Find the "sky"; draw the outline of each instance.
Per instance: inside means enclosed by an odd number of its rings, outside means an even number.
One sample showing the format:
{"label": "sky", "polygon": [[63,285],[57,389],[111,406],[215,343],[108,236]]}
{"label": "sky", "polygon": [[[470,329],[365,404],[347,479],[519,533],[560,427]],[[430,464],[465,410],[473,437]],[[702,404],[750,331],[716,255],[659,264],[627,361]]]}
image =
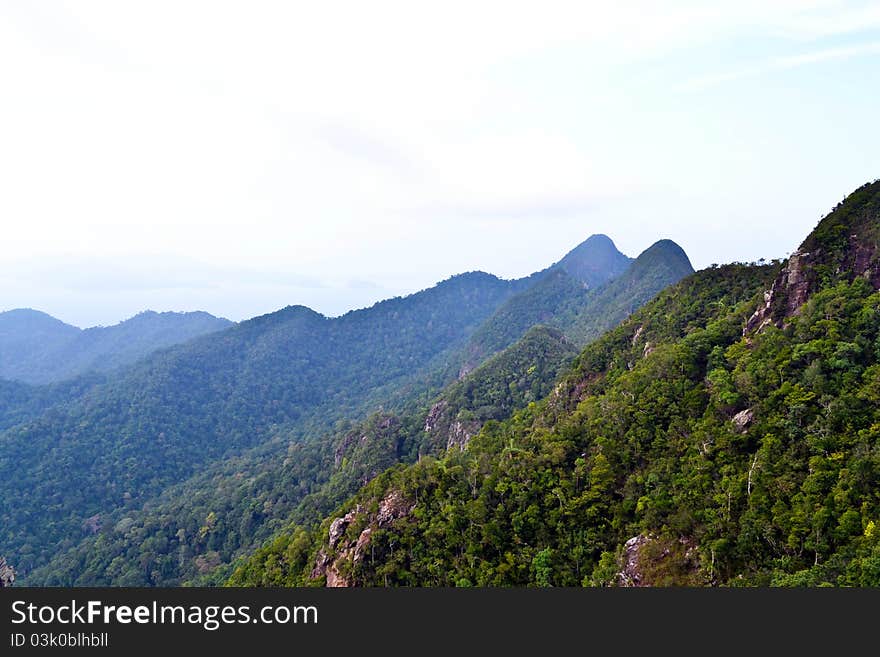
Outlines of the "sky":
{"label": "sky", "polygon": [[733,2],[361,2],[35,2],[10,0],[0,7],[0,309],[34,307],[81,327],[113,324],[142,310],[203,310],[237,321],[299,303],[331,316],[430,286],[456,273],[480,269],[510,279],[543,269],[593,233],[607,233],[624,253],[634,256],[661,238],[674,239],[696,266],[786,256],[845,194],[880,176],[880,4],[868,2],[740,0]]}

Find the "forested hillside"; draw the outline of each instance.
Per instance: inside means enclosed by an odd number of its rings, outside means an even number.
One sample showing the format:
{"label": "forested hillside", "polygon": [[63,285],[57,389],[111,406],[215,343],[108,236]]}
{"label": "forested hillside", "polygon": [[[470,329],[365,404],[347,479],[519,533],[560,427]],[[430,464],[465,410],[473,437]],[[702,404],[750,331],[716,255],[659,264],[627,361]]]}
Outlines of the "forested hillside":
{"label": "forested hillside", "polygon": [[[633,261],[618,252],[610,239],[603,235],[595,235],[568,254],[558,263],[536,276],[534,284],[510,298],[472,336],[466,348],[465,369],[517,340],[531,326],[542,324],[558,328],[580,347],[615,326],[665,288],[693,272],[690,262],[683,250],[671,240],[661,240],[647,249]],[[589,257],[615,263],[615,275],[600,279],[594,274],[589,276]]]}
{"label": "forested hillside", "polygon": [[68,380],[84,374],[109,371],[132,363],[160,349],[182,343],[197,337],[229,327],[232,323],[204,312],[174,313],[145,311],[116,325],[82,330],[62,322],[42,312],[26,309],[20,309],[0,313],[0,379],[16,380],[32,384],[44,384]]}
{"label": "forested hillside", "polygon": [[98,385],[87,387],[78,398],[53,405],[40,415],[3,431],[0,441],[0,550],[22,575],[103,525],[104,518],[118,508],[135,508],[167,486],[195,474],[214,461],[259,445],[280,434],[292,441],[309,432],[325,432],[336,420],[354,416],[380,402],[392,390],[421,374],[446,352],[460,345],[496,307],[517,290],[517,284],[479,272],[453,277],[426,291],[330,319],[303,307],[290,307],[157,353]]}
{"label": "forested hillside", "polygon": [[575,348],[556,330],[536,326],[523,339],[443,391],[429,404],[413,401],[399,413],[378,412],[359,422],[340,422],[334,434],[289,443],[281,453],[263,446],[227,461],[182,484],[173,487],[140,510],[121,509],[107,517],[96,532],[30,575],[27,583],[38,585],[172,585],[213,582],[229,572],[229,565],[294,520],[301,522],[317,522],[379,473],[398,462],[414,462],[422,456],[441,453],[449,445],[461,445],[487,420],[508,418],[514,410],[548,394],[558,372],[577,354]]}
{"label": "forested hillside", "polygon": [[[665,286],[691,270],[685,255],[659,243],[633,261],[619,253],[607,237],[595,235],[543,272],[511,282],[478,272],[454,277],[429,290],[330,320],[304,307],[290,307],[155,354],[117,374],[77,379],[50,387],[28,387],[10,383],[0,411],[3,423],[0,492],[7,501],[26,488],[30,495],[2,508],[2,552],[16,565],[22,582],[61,584],[170,584],[215,581],[230,565],[292,520],[316,522],[386,467],[465,444],[488,421],[506,419],[517,409],[544,396],[560,367],[576,353],[575,345],[559,330],[535,327],[544,318],[555,324],[612,325]],[[474,334],[492,335],[491,347],[476,359],[469,348]],[[561,293],[555,307],[545,292],[559,282]],[[463,354],[470,352],[471,361],[462,369]],[[361,422],[364,413],[383,409]],[[456,374],[472,373],[455,383]],[[364,439],[352,442],[351,431]]]}
{"label": "forested hillside", "polygon": [[880,181],[858,190],[827,216],[784,266],[731,265],[700,271],[662,294],[620,326],[586,348],[550,395],[501,423],[488,423],[466,448],[390,469],[372,481],[316,528],[307,524],[286,530],[236,571],[230,582],[236,585],[778,585],[880,585],[880,432],[880,268]]}

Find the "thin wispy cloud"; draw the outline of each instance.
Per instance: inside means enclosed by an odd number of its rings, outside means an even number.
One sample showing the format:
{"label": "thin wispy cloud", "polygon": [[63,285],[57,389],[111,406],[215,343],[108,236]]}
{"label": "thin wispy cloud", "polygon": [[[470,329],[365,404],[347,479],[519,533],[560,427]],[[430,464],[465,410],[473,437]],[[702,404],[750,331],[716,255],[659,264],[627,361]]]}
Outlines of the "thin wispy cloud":
{"label": "thin wispy cloud", "polygon": [[[880,51],[880,4],[853,0],[688,0],[611,3],[594,0],[548,0],[539,6],[495,0],[450,2],[434,10],[400,0],[327,3],[260,2],[246,8],[199,0],[158,0],[148,5],[97,0],[87,3],[60,0],[52,3],[0,3],[0,60],[15,64],[0,68],[0,215],[3,219],[0,305],[36,305],[84,324],[117,320],[139,309],[205,309],[237,320],[299,302],[328,313],[374,302],[386,294],[430,285],[456,272],[481,269],[510,278],[542,268],[594,232],[613,233],[620,249],[635,255],[662,233],[682,243],[696,265],[780,255],[794,246],[789,235],[805,233],[822,210],[880,171],[880,137],[868,129],[880,109],[880,91],[850,73]],[[72,268],[61,265],[70,253],[83,261]],[[779,81],[767,102],[767,75]],[[38,273],[17,260],[45,263]],[[365,279],[376,287],[345,285]],[[179,265],[189,257],[203,265]]]}
{"label": "thin wispy cloud", "polygon": [[674,88],[678,91],[699,90],[725,83],[797,68],[809,65],[836,60],[843,60],[858,57],[876,55],[880,54],[880,41],[856,45],[823,49],[818,51],[794,55],[778,57],[741,69],[699,76],[688,80]]}
{"label": "thin wispy cloud", "polygon": [[[781,37],[808,40],[829,37],[862,33],[880,30],[880,7],[874,1],[862,6],[850,7],[842,6],[838,3],[821,3],[818,7],[800,12],[793,11],[789,16],[780,19],[776,22],[772,32]],[[831,4],[825,8],[821,4]]]}

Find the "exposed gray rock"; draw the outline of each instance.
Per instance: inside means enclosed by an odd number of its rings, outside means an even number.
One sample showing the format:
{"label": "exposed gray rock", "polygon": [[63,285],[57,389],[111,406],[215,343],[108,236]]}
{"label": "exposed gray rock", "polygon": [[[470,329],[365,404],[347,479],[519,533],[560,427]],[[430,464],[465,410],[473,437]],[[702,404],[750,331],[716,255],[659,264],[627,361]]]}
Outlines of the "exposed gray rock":
{"label": "exposed gray rock", "polygon": [[376,523],[380,526],[384,526],[395,520],[408,514],[414,506],[406,501],[401,493],[397,490],[393,490],[381,501],[376,518]]}
{"label": "exposed gray rock", "polygon": [[750,425],[754,417],[754,411],[750,408],[742,411],[733,416],[732,420],[737,430],[742,433]]}
{"label": "exposed gray rock", "polygon": [[810,290],[810,280],[807,274],[811,253],[795,251],[789,258],[769,290],[765,291],[763,302],[748,320],[743,331],[743,336],[760,331],[772,323],[781,321],[780,312],[784,318],[796,315],[801,307],[808,299]]}
{"label": "exposed gray rock", "polygon": [[355,519],[366,511],[359,505],[345,516],[336,519],[331,523],[328,535],[328,546],[319,551],[310,578],[317,579],[323,576],[327,587],[346,587],[354,585],[349,577],[341,574],[347,570],[343,564],[355,565],[365,557],[374,530],[392,523],[396,520],[409,514],[415,505],[407,501],[399,491],[392,490],[381,501],[376,514],[355,540],[343,540],[346,529]]}
{"label": "exposed gray rock", "polygon": [[631,341],[631,345],[634,347],[643,333],[644,329],[644,325],[640,325],[634,334]]}
{"label": "exposed gray rock", "polygon": [[463,450],[467,445],[472,437],[478,433],[482,427],[482,423],[474,421],[466,423],[456,420],[450,426],[447,439],[447,450],[456,447]]}
{"label": "exposed gray rock", "polygon": [[5,557],[0,557],[0,588],[11,587],[15,580],[15,571],[11,566],[7,564]]}
{"label": "exposed gray rock", "polygon": [[618,578],[620,586],[627,587],[637,587],[641,586],[642,576],[639,569],[639,552],[642,547],[650,542],[650,538],[643,535],[638,535],[631,538],[624,543],[623,569],[618,574]]}
{"label": "exposed gray rock", "polygon": [[362,510],[362,506],[358,505],[355,509],[351,511],[344,516],[336,519],[330,525],[328,536],[328,543],[331,549],[336,547],[337,544],[349,525]]}
{"label": "exposed gray rock", "polygon": [[445,400],[441,400],[433,405],[426,417],[424,431],[430,433],[436,430],[443,416],[444,412],[448,406],[448,402]]}

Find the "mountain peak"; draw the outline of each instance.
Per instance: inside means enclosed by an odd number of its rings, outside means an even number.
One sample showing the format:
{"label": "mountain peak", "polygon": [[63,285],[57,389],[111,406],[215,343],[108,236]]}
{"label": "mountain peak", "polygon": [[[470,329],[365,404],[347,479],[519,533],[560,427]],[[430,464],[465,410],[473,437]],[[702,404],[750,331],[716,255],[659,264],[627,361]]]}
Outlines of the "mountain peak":
{"label": "mountain peak", "polygon": [[825,287],[860,277],[867,279],[875,288],[880,289],[880,179],[859,188],[849,195],[821,220],[817,226],[790,257],[780,271],[770,290],[765,295],[765,300],[748,322],[745,332],[757,330],[770,323],[781,323],[784,318],[796,315],[812,294]]}
{"label": "mountain peak", "polygon": [[35,325],[39,325],[63,327],[79,330],[77,327],[74,327],[44,312],[30,308],[18,308],[0,312],[0,321],[9,322],[26,323]]}
{"label": "mountain peak", "polygon": [[3,356],[0,360],[0,373],[2,373],[2,363],[22,352],[25,344],[41,344],[46,347],[56,343],[61,343],[74,338],[81,333],[81,329],[66,323],[44,312],[28,308],[19,308],[0,313],[0,352]]}
{"label": "mountain peak", "polygon": [[694,271],[688,256],[681,246],[669,239],[663,239],[654,243],[639,255],[634,262],[634,266],[641,265],[649,261],[655,262],[661,260],[670,267],[678,271],[682,272],[682,276],[690,274]]}
{"label": "mountain peak", "polygon": [[623,273],[631,265],[632,259],[621,253],[610,238],[603,234],[594,234],[573,249],[551,268],[559,268],[589,288],[595,287]]}
{"label": "mountain peak", "polygon": [[808,256],[814,264],[821,264],[834,267],[834,271],[850,277],[865,275],[876,287],[880,287],[880,179],[861,187],[849,195],[825,217],[803,242],[796,253],[801,257]]}

